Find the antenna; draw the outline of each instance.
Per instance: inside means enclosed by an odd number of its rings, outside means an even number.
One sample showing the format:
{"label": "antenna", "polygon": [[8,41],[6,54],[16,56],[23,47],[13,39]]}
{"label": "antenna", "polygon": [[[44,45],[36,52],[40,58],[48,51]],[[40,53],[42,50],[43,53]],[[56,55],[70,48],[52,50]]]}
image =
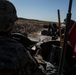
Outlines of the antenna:
{"label": "antenna", "polygon": [[58,22],[59,28],[60,40],[60,45],[62,48],[62,38],[61,31],[61,27],[60,16],[60,10],[58,8]]}
{"label": "antenna", "polygon": [[68,35],[69,28],[71,17],[71,13],[72,1],[74,0],[70,0],[69,5],[68,14],[67,12],[66,21],[66,25],[64,37],[62,49],[61,54],[60,58],[61,56],[60,61],[58,71],[58,75],[62,75],[63,67],[65,57],[67,45]]}

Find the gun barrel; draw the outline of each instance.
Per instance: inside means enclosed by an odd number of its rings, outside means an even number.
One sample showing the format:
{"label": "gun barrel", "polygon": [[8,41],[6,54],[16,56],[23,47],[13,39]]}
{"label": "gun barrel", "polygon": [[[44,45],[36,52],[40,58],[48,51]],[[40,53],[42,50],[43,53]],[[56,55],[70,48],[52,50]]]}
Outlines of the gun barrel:
{"label": "gun barrel", "polygon": [[68,34],[69,28],[71,17],[71,10],[72,4],[72,0],[70,0],[68,12],[66,18],[66,25],[64,37],[62,49],[61,53],[59,66],[58,71],[58,75],[62,75],[63,67],[64,62],[65,58],[66,51],[67,49],[66,50],[67,46]]}

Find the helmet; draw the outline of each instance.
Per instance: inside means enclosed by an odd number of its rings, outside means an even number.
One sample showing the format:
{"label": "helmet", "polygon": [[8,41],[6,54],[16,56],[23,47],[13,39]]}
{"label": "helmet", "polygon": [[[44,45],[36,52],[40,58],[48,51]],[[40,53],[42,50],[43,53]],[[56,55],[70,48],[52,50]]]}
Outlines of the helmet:
{"label": "helmet", "polygon": [[17,17],[16,10],[13,4],[10,2],[6,0],[0,0],[0,32],[7,32],[13,28],[14,24],[14,23],[18,18]]}

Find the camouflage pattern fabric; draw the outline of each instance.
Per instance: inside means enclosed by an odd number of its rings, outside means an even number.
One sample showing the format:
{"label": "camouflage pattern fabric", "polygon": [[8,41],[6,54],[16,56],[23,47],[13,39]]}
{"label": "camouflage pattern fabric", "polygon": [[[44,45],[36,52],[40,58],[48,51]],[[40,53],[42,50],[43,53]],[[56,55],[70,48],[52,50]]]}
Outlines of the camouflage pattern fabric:
{"label": "camouflage pattern fabric", "polygon": [[30,54],[21,44],[14,40],[10,38],[2,36],[0,36],[0,75],[34,75],[38,74],[41,75],[46,75],[43,73],[42,72],[39,68],[38,70],[38,66],[35,61],[30,55]]}
{"label": "camouflage pattern fabric", "polygon": [[0,0],[0,32],[5,32],[11,30],[13,27],[14,23],[18,18],[17,19],[16,9],[12,3],[8,1]]}

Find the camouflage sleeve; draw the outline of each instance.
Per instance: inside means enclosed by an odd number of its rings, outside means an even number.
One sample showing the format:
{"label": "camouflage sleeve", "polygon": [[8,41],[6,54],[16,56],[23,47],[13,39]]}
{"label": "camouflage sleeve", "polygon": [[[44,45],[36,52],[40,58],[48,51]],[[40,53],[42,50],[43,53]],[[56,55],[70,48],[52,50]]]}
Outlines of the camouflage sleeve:
{"label": "camouflage sleeve", "polygon": [[22,73],[24,73],[26,75],[34,75],[34,73],[38,70],[38,66],[33,58],[27,50],[23,47],[24,48],[19,48],[17,52],[18,59],[20,70],[21,68]]}

